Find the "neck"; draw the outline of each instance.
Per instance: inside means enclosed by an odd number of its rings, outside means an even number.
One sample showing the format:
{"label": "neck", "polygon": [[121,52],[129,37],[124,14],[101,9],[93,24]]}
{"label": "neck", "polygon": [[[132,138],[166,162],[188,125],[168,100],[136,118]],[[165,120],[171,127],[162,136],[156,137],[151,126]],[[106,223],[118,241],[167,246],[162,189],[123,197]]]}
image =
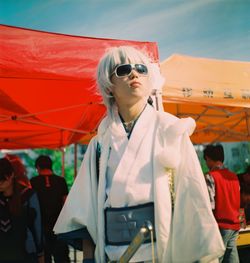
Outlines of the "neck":
{"label": "neck", "polygon": [[222,169],[223,167],[223,163],[221,162],[215,162],[213,166],[212,166],[210,170],[212,171],[213,170]]}
{"label": "neck", "polygon": [[53,174],[52,170],[48,169],[39,169],[38,172],[40,175],[49,175]]}
{"label": "neck", "polygon": [[125,122],[128,123],[134,121],[140,115],[144,108],[146,104],[145,101],[139,101],[138,103],[131,105],[118,105],[118,109],[119,113],[122,117]]}

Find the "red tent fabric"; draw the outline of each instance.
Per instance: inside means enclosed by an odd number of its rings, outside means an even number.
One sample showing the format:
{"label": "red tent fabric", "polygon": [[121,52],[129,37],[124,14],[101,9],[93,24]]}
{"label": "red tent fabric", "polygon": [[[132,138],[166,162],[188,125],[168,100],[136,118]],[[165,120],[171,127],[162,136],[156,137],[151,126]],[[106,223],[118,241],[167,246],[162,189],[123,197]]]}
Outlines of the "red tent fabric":
{"label": "red tent fabric", "polygon": [[105,113],[105,109],[100,96],[97,92],[95,77],[96,67],[100,58],[108,47],[126,45],[131,45],[147,51],[155,62],[158,62],[158,50],[156,42],[145,42],[73,36],[30,30],[26,29],[0,25],[0,149],[9,149],[42,148],[57,148],[78,142],[85,134],[88,138],[94,132]]}

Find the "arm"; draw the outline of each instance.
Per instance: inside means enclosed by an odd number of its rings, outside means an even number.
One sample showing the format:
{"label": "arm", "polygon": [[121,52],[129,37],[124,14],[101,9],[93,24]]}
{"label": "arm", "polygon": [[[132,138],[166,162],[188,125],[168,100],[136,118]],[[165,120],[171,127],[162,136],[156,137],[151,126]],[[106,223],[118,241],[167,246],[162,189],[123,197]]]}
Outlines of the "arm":
{"label": "arm", "polygon": [[62,181],[61,183],[62,195],[62,206],[63,206],[65,202],[68,195],[68,188],[65,178],[61,177]]}
{"label": "arm", "polygon": [[82,245],[83,243],[83,248],[82,246],[83,252],[83,256],[84,258],[83,263],[87,263],[87,262],[89,263],[94,262],[94,257],[95,245],[92,240],[88,239],[84,239]]}
{"label": "arm", "polygon": [[[85,258],[88,256],[93,258],[94,254],[94,249],[95,247],[91,241],[82,241],[87,239],[88,240],[93,238],[93,242],[97,241],[97,192],[97,182],[96,169],[95,156],[96,142],[92,140],[85,154],[84,158],[76,178],[54,227],[55,234],[60,238],[65,240],[68,243],[79,250],[83,250],[83,242],[85,242],[84,248]],[[84,232],[88,233],[89,238],[85,236]]]}
{"label": "arm", "polygon": [[34,212],[35,210],[34,216],[30,229],[32,233],[34,241],[36,246],[39,263],[43,263],[43,241],[42,225],[41,218],[40,207],[38,199],[36,193],[35,193],[30,197],[29,204],[29,209],[33,209]]}
{"label": "arm", "polygon": [[[176,191],[175,207],[173,219],[173,225],[175,226],[173,229],[173,257],[177,261],[184,262],[188,259],[191,261],[211,262],[210,261],[218,258],[224,254],[224,245],[219,231],[218,226],[213,214],[207,186],[200,165],[196,152],[188,136],[184,134],[181,147],[181,161],[177,170],[175,179],[176,183],[175,187]],[[185,224],[183,224],[183,219],[185,219]],[[181,248],[182,254],[179,253]],[[213,188],[213,183],[211,187]]]}

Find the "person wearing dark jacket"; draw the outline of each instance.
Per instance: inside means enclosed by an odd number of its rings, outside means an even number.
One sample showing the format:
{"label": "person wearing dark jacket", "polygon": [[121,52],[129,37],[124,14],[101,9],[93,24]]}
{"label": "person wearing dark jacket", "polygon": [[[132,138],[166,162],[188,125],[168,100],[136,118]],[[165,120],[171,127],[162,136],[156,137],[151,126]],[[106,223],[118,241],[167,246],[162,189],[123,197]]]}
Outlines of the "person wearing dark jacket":
{"label": "person wearing dark jacket", "polygon": [[27,185],[21,184],[9,159],[5,158],[1,158],[0,161],[0,262],[5,263],[9,262],[16,263],[44,263],[43,252],[43,240],[41,220],[40,209],[38,199],[36,193],[29,187]]}
{"label": "person wearing dark jacket", "polygon": [[52,263],[52,256],[53,256],[55,263],[66,263],[70,262],[68,246],[62,241],[57,239],[56,235],[54,234],[53,229],[54,225],[61,210],[68,193],[68,190],[66,182],[64,178],[54,174],[52,168],[52,161],[50,157],[45,155],[40,155],[35,162],[35,166],[39,175],[31,179],[31,184],[33,188],[37,192],[41,208],[42,219],[45,239],[45,263]]}

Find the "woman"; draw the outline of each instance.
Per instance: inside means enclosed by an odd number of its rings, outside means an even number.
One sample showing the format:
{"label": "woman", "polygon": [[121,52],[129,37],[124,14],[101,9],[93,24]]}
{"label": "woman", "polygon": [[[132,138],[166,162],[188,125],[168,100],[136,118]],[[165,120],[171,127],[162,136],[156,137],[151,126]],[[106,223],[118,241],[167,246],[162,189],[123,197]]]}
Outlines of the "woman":
{"label": "woman", "polygon": [[[153,221],[156,237],[155,250],[150,243],[142,245],[133,257],[130,262],[150,262],[156,258],[158,262],[164,263],[171,262],[194,262],[200,260],[207,263],[223,254],[224,247],[215,221],[211,210],[206,186],[195,151],[189,139],[195,125],[191,118],[181,120],[167,113],[157,111],[148,103],[156,73],[148,57],[134,48],[125,46],[112,48],[106,53],[99,63],[97,81],[107,109],[107,115],[100,124],[97,135],[90,143],[79,173],[55,227],[56,233],[63,233],[79,229],[85,225],[96,246],[95,251],[95,262],[104,263],[106,255],[110,261],[117,261],[126,249],[129,243],[138,230],[137,221],[130,218],[130,214],[143,214],[143,219]],[[91,257],[89,249],[85,258]],[[138,212],[142,207],[144,212]],[[151,250],[155,251],[153,256]],[[100,158],[98,153],[100,148]]]}
{"label": "woman", "polygon": [[42,253],[43,249],[40,211],[37,196],[31,189],[24,185],[19,183],[16,177],[10,161],[6,158],[1,158],[0,161],[0,262],[2,263],[6,262],[27,263],[36,262],[43,263],[43,257]]}
{"label": "woman", "polygon": [[26,168],[21,160],[21,159],[18,155],[10,154],[6,154],[6,156],[5,156],[10,162],[14,170],[15,177],[19,184],[20,184],[27,187],[31,188],[31,185],[29,180],[27,176],[27,172]]}

